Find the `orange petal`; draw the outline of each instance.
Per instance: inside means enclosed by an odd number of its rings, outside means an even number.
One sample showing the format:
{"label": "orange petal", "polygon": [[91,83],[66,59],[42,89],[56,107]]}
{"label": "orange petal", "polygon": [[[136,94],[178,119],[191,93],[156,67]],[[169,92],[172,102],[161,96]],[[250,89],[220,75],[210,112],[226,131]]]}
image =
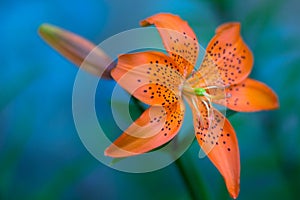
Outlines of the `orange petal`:
{"label": "orange petal", "polygon": [[126,54],[119,57],[118,63],[116,68],[112,70],[111,76],[125,89],[131,94],[141,101],[147,104],[152,105],[157,104],[162,105],[166,105],[178,101],[179,96],[180,94],[179,89],[183,82],[184,81],[179,71],[178,67],[174,64],[173,60],[164,54],[159,52],[139,52],[141,53]]}
{"label": "orange petal", "polygon": [[227,104],[226,106],[230,109],[241,112],[251,112],[265,110],[270,110],[278,108],[279,106],[278,98],[274,91],[264,84],[258,81],[248,78],[243,82],[239,84],[233,85],[226,89],[227,94],[228,98],[226,100]]}
{"label": "orange petal", "polygon": [[[98,48],[93,44],[85,39],[75,34],[60,28],[49,24],[44,24],[39,27],[39,33],[42,38],[51,46],[69,60],[79,67],[83,67],[83,69],[97,76],[101,76],[103,78],[107,79],[111,79],[110,72],[114,64],[110,65],[112,61],[102,50]],[[80,65],[84,62],[84,65]]]}
{"label": "orange petal", "polygon": [[219,69],[210,56],[206,54],[203,60],[199,69],[189,77],[187,81],[190,85],[191,87],[196,88],[204,88],[210,86],[217,86],[224,89],[225,85],[223,81],[223,78],[221,73],[219,73]]}
{"label": "orange petal", "polygon": [[251,51],[245,43],[242,38],[240,34],[240,23],[227,23],[222,25],[216,29],[216,34],[210,42],[206,50],[209,57],[217,66],[220,74],[225,85],[237,84],[243,81],[250,74],[253,64],[253,56]]}
{"label": "orange petal", "polygon": [[114,141],[114,143],[105,150],[105,155],[112,157],[126,157],[141,154],[152,150],[166,143],[172,139],[178,132],[181,126],[183,120],[184,112],[184,106],[182,101],[164,107],[162,106],[152,106],[147,109],[121,136]]}
{"label": "orange petal", "polygon": [[[229,121],[219,112],[216,110],[214,110],[214,115],[215,119],[212,125],[213,130],[211,130],[215,135],[219,135],[218,140],[215,144],[216,144],[208,154],[209,158],[219,171],[222,175],[225,181],[227,189],[229,192],[231,197],[235,199],[237,198],[239,193],[240,187],[240,159],[238,143],[235,132]],[[201,137],[197,136],[198,142],[201,143]],[[219,119],[222,122],[218,122]]]}
{"label": "orange petal", "polygon": [[239,186],[240,178],[240,160],[238,144],[235,132],[230,123],[220,112],[201,101],[201,98],[194,99],[194,104],[190,100],[189,103],[193,112],[194,127],[197,140],[202,149],[219,171],[223,177],[225,181],[228,190],[230,194],[233,198],[237,198],[239,192],[240,184]]}
{"label": "orange petal", "polygon": [[197,61],[199,49],[198,43],[195,35],[193,31],[186,21],[183,20],[178,16],[166,13],[161,13],[152,16],[140,22],[142,26],[147,26],[153,23],[157,28],[162,38],[165,47],[169,54],[177,63],[180,66],[182,75],[186,77],[191,73]]}

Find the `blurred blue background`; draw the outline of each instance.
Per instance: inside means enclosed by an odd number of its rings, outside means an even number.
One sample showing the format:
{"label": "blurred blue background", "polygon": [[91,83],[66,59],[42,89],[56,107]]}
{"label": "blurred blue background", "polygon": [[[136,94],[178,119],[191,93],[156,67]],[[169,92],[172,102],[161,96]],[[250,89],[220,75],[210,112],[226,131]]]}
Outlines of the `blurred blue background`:
{"label": "blurred blue background", "polygon": [[[279,110],[259,113],[238,113],[230,118],[238,136],[241,154],[241,191],[239,199],[297,199],[300,195],[300,133],[299,129],[300,111],[300,51],[299,0],[247,0],[243,1],[233,0],[164,0],[141,1],[137,0],[122,1],[112,0],[36,1],[1,0],[0,5],[0,56],[1,60],[0,87],[0,199],[183,199],[190,199],[189,193],[175,164],[158,171],[144,174],[129,174],[110,169],[99,162],[90,155],[82,144],[75,129],[72,116],[72,91],[77,69],[43,42],[37,33],[39,25],[46,22],[59,26],[83,36],[96,43],[122,31],[138,27],[140,20],[158,12],[169,12],[180,15],[184,19],[188,21],[198,36],[200,43],[205,47],[214,33],[214,29],[224,21],[240,21],[242,25],[242,33],[245,40],[253,51],[255,58],[255,65],[251,77],[266,83],[276,91],[279,97],[281,106]],[[207,194],[198,194],[209,199],[229,199],[223,180],[208,159],[198,159],[198,146],[194,145],[183,155],[183,160],[188,159],[190,163],[185,163],[187,170],[190,165],[195,167],[197,174],[191,174],[203,182]],[[113,86],[113,82],[107,82],[107,88],[99,98],[100,110],[102,104],[107,111],[108,94]],[[118,129],[109,127],[113,131]]]}

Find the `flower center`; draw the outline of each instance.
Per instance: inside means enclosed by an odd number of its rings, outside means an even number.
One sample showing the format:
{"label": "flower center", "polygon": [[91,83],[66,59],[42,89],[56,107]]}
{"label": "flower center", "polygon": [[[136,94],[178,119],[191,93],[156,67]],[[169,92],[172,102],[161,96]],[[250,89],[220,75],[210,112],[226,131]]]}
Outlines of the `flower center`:
{"label": "flower center", "polygon": [[207,116],[209,120],[212,120],[213,114],[212,115],[213,110],[211,108],[213,108],[212,103],[217,101],[220,100],[224,100],[226,97],[224,89],[224,87],[216,86],[195,87],[192,87],[189,83],[185,83],[182,88],[182,93],[185,97],[189,99],[195,109],[199,114],[200,120],[203,121],[203,120],[200,113],[199,100],[206,108],[207,112]]}
{"label": "flower center", "polygon": [[225,98],[224,89],[220,87],[216,86],[198,87],[192,87],[188,84],[184,84],[182,88],[183,95],[184,94],[188,96],[191,95],[195,95],[201,97],[210,101],[214,100],[218,100],[223,99]]}
{"label": "flower center", "polygon": [[207,91],[203,88],[196,88],[195,87],[194,92],[197,96],[205,96],[206,92]]}

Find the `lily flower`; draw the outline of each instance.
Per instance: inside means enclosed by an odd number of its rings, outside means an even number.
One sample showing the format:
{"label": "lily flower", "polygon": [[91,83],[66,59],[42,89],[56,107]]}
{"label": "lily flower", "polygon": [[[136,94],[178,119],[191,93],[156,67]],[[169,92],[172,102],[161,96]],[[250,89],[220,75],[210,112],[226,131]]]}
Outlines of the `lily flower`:
{"label": "lily flower", "polygon": [[237,198],[240,190],[240,159],[238,143],[235,131],[226,117],[212,105],[221,104],[232,110],[242,112],[249,112],[275,109],[279,106],[276,94],[266,85],[258,81],[248,78],[253,65],[253,56],[251,51],[240,36],[240,23],[226,23],[216,29],[216,34],[208,44],[204,58],[200,67],[196,72],[194,70],[198,58],[199,48],[195,34],[186,21],[175,15],[161,13],[141,21],[141,26],[155,25],[162,39],[168,55],[161,52],[149,51],[126,54],[119,56],[117,65],[111,72],[111,76],[129,93],[142,102],[149,105],[148,109],[118,138],[105,150],[105,155],[116,158],[132,156],[146,153],[168,142],[176,136],[183,122],[185,109],[184,98],[192,109],[194,129],[197,140],[202,149],[224,178],[227,188],[232,198]]}

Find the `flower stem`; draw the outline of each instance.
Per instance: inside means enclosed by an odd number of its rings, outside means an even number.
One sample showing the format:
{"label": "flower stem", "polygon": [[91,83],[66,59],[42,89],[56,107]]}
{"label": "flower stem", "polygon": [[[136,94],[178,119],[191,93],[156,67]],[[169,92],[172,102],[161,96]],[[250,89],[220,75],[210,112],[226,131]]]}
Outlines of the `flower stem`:
{"label": "flower stem", "polygon": [[[199,199],[204,200],[208,200],[211,198],[209,198],[202,180],[199,174],[199,170],[194,166],[193,160],[190,156],[188,151],[187,150],[180,158],[176,159],[175,164],[177,167],[185,185],[186,186],[192,200],[197,200]],[[133,103],[137,106],[138,110],[142,113],[145,109],[136,98],[133,97]]]}
{"label": "flower stem", "polygon": [[190,157],[188,150],[185,154],[175,161],[175,165],[176,165],[178,169],[190,195],[191,199],[195,200],[199,199],[204,200],[208,200],[209,198],[202,180],[197,169],[195,167],[193,161]]}

